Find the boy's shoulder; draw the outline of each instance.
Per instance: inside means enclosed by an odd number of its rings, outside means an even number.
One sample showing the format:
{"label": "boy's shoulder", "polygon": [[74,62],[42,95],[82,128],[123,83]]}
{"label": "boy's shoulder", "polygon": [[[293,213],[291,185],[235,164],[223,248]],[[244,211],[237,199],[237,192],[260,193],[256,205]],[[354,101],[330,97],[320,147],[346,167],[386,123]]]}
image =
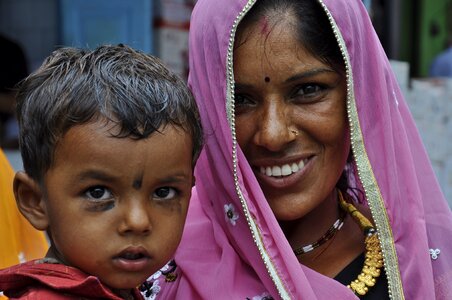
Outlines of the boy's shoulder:
{"label": "boy's shoulder", "polygon": [[35,260],[12,266],[6,269],[0,270],[0,291],[3,291],[5,295],[11,298],[28,299],[74,299],[74,297],[61,293],[58,289],[60,286],[60,280],[63,279],[76,280],[78,273],[74,278],[72,271],[77,269],[71,268],[66,269],[63,265],[48,263],[42,260]]}
{"label": "boy's shoulder", "polygon": [[52,263],[42,260],[35,260],[13,266],[6,269],[0,270],[0,289],[6,296],[11,298],[26,299],[78,299],[82,298],[93,299],[99,298],[108,299],[121,299],[105,286],[94,276],[89,275],[76,268],[60,264]]}

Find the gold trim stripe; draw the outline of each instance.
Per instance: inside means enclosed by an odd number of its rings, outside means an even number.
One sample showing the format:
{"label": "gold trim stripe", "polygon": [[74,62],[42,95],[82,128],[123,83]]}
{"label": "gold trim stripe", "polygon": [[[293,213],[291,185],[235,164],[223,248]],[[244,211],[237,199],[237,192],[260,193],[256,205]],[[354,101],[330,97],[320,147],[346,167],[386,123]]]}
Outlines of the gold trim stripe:
{"label": "gold trim stripe", "polygon": [[227,90],[226,93],[226,107],[227,117],[231,128],[233,144],[232,145],[232,155],[234,180],[236,192],[240,200],[243,211],[254,241],[258,249],[264,264],[276,288],[281,299],[290,300],[291,298],[279,274],[279,271],[271,259],[265,247],[260,230],[254,219],[252,217],[247,204],[240,187],[238,179],[237,168],[238,161],[237,156],[237,143],[235,127],[235,120],[234,89],[233,58],[233,50],[236,31],[239,23],[250,9],[255,4],[256,0],[249,0],[245,6],[236,18],[231,29],[230,34],[227,54],[226,69]]}
{"label": "gold trim stripe", "polygon": [[357,166],[359,180],[361,181],[372,215],[376,225],[384,260],[384,267],[388,281],[389,297],[392,299],[404,299],[403,289],[396,251],[395,249],[394,240],[384,202],[365,148],[364,141],[360,124],[358,114],[354,92],[354,87],[352,69],[346,45],[342,35],[331,13],[322,0],[318,0],[322,6],[328,17],[343,56],[346,65],[347,87],[347,110],[349,121],[352,150]]}

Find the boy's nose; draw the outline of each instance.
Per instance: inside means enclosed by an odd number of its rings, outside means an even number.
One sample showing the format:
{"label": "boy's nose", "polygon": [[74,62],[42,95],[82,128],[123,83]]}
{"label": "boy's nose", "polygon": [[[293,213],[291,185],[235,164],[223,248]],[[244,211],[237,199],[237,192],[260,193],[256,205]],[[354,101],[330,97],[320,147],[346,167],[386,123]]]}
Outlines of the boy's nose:
{"label": "boy's nose", "polygon": [[139,199],[132,199],[128,201],[128,205],[124,205],[123,210],[123,217],[119,227],[119,232],[122,234],[131,234],[146,235],[150,234],[152,228],[150,215],[149,214],[149,206],[143,200]]}

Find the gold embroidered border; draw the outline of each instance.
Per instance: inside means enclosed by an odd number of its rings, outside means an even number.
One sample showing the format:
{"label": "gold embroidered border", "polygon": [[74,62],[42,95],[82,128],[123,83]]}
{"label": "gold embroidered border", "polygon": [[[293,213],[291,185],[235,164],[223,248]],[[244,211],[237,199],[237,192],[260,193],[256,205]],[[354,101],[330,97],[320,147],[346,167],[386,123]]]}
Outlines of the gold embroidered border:
{"label": "gold embroidered border", "polygon": [[262,238],[260,230],[255,221],[252,217],[247,204],[241,190],[238,179],[237,168],[238,161],[237,156],[237,143],[235,127],[234,85],[233,62],[233,50],[236,31],[239,23],[250,9],[255,4],[256,0],[249,0],[234,21],[230,34],[226,62],[226,78],[227,82],[226,99],[226,107],[227,117],[231,128],[232,136],[232,153],[234,180],[236,192],[240,200],[244,214],[251,232],[254,241],[258,249],[267,271],[276,287],[280,298],[290,300],[291,298],[279,274],[279,271],[268,253]]}
{"label": "gold embroidered border", "polygon": [[391,299],[404,299],[403,289],[396,251],[392,232],[382,196],[374,175],[371,164],[368,158],[359,121],[354,92],[353,75],[350,60],[345,42],[337,25],[329,10],[323,2],[323,0],[318,0],[327,14],[329,20],[341,50],[346,65],[347,81],[347,111],[349,120],[352,149],[357,166],[359,180],[361,181],[374,220],[377,228],[384,259],[384,266],[388,281],[389,295]]}

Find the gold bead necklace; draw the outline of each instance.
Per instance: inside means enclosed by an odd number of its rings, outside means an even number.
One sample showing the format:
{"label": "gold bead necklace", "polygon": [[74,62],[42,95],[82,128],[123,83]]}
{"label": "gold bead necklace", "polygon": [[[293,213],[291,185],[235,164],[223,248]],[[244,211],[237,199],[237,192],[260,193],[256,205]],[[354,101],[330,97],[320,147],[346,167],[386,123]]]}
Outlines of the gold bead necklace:
{"label": "gold bead necklace", "polygon": [[340,190],[338,190],[339,203],[342,209],[350,214],[359,225],[365,236],[365,261],[361,272],[356,279],[351,282],[348,286],[356,295],[361,296],[365,295],[371,287],[375,286],[377,278],[380,276],[383,265],[383,258],[377,232],[371,222],[357,210],[355,206],[345,201]]}

